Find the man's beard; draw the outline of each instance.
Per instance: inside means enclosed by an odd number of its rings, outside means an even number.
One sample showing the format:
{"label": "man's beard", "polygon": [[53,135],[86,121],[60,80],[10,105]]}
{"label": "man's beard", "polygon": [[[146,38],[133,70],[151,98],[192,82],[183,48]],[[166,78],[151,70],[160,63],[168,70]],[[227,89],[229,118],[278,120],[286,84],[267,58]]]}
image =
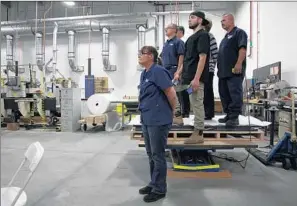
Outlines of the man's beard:
{"label": "man's beard", "polygon": [[195,25],[189,26],[190,29],[195,30],[199,25],[199,23],[198,23]]}

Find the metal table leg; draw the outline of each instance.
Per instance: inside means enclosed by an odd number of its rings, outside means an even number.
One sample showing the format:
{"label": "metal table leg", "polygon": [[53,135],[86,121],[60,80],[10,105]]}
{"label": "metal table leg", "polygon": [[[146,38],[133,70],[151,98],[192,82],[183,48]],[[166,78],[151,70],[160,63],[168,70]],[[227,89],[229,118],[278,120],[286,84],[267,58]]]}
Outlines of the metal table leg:
{"label": "metal table leg", "polygon": [[124,103],[122,103],[122,131],[124,128],[124,123],[125,125],[124,116]]}

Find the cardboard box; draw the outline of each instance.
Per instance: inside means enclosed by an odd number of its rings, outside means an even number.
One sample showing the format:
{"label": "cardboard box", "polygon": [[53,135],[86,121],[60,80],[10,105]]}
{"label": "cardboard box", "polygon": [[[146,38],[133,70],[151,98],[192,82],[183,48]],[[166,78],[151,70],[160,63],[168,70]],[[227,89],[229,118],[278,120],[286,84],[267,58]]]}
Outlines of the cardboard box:
{"label": "cardboard box", "polygon": [[7,123],[7,130],[14,131],[20,130],[19,129],[19,123]]}
{"label": "cardboard box", "polygon": [[222,103],[221,103],[220,99],[215,99],[215,113],[223,113]]}
{"label": "cardboard box", "polygon": [[96,93],[107,93],[109,92],[108,85],[108,77],[96,77],[94,81],[95,94]]}

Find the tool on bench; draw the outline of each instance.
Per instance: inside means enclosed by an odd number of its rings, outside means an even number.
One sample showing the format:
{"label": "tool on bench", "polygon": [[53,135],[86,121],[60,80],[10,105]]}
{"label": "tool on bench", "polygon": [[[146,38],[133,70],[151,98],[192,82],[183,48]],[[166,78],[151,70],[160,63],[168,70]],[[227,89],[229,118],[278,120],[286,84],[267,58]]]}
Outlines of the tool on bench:
{"label": "tool on bench", "polygon": [[[297,142],[295,122],[296,121],[295,106],[295,95],[292,91],[293,94],[291,95],[292,101],[292,133],[286,132],[284,135],[278,142],[276,145],[273,145],[274,139],[274,117],[275,109],[270,110],[272,113],[272,124],[270,132],[270,145],[268,146],[272,149],[268,152],[262,151],[258,149],[248,149],[246,150],[261,162],[266,165],[271,165],[276,162],[281,162],[284,169],[288,170],[291,168],[295,170],[297,170]],[[290,87],[290,89],[297,88],[295,87]]]}

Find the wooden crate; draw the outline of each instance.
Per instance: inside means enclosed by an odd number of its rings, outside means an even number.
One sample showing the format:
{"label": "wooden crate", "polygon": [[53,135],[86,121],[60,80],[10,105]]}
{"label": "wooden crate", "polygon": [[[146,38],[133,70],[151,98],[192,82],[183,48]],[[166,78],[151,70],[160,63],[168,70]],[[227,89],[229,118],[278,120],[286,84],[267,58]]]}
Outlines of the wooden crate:
{"label": "wooden crate", "polygon": [[101,125],[105,123],[106,121],[106,115],[91,115],[89,116],[82,118],[84,119],[79,120],[79,123],[83,124],[92,125]]}
{"label": "wooden crate", "polygon": [[94,83],[95,93],[105,93],[109,92],[108,85],[108,77],[95,77]]}
{"label": "wooden crate", "polygon": [[220,99],[215,99],[215,112],[218,113],[222,113],[223,111],[222,104]]}

